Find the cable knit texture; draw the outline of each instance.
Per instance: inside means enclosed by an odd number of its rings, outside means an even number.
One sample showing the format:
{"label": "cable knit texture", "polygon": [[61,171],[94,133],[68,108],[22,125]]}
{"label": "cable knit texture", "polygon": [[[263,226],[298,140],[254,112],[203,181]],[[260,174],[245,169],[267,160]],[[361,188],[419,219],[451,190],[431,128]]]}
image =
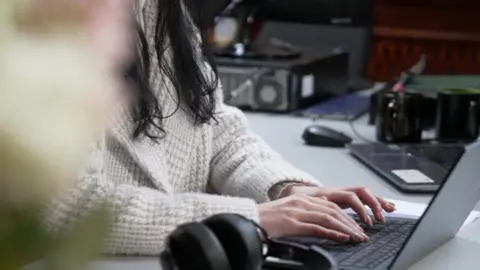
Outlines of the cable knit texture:
{"label": "cable knit texture", "polygon": [[[177,98],[170,82],[162,74],[155,56],[153,53],[151,81],[165,115],[174,114],[161,122],[167,136],[156,142],[146,138],[131,140],[133,125],[127,109],[123,108],[113,119],[104,137],[92,147],[91,156],[86,170],[80,176],[74,189],[53,201],[46,212],[45,219],[47,227],[53,232],[58,232],[80,218],[99,202],[108,200],[119,213],[105,242],[104,250],[105,254],[130,255],[155,255],[159,254],[169,233],[177,226],[183,223],[200,220],[218,213],[237,213],[258,221],[256,204],[270,200],[268,193],[274,187],[280,187],[282,183],[297,182],[319,185],[310,175],[298,170],[284,160],[263,141],[249,131],[246,118],[239,110],[222,104],[222,89],[218,89],[217,123],[194,125],[191,117],[181,108],[177,110]],[[137,12],[142,12],[144,29],[150,46],[154,44],[155,2],[148,0]]]}

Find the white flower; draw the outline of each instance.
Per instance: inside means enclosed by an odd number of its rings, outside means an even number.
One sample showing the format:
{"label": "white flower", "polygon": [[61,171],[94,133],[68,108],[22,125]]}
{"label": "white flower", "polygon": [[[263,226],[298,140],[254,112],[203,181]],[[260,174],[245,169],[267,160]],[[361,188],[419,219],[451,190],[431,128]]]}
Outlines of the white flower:
{"label": "white flower", "polygon": [[5,38],[0,36],[0,201],[19,203],[35,200],[42,200],[67,187],[72,183],[79,167],[82,163],[87,148],[107,121],[109,108],[107,104],[116,90],[114,85],[115,81],[106,64],[93,52],[92,47],[84,36],[70,32],[56,33],[49,35],[27,34],[13,31]]}

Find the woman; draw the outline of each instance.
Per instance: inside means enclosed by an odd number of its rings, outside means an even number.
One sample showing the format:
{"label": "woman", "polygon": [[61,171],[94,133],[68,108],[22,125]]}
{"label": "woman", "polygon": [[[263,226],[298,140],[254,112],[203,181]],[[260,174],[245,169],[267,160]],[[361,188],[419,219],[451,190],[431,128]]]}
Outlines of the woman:
{"label": "woman", "polygon": [[[377,220],[384,221],[383,211],[394,211],[394,206],[363,188],[346,188],[340,189],[324,188],[311,176],[291,166],[250,131],[244,115],[238,110],[222,103],[222,89],[218,86],[213,62],[203,39],[204,35],[198,35],[192,21],[180,2],[175,0],[139,0],[136,6],[138,25],[138,59],[128,71],[128,80],[133,86],[133,103],[120,109],[102,140],[92,151],[92,162],[71,193],[55,202],[46,218],[51,228],[60,228],[85,213],[97,203],[108,198],[120,212],[112,227],[104,249],[105,254],[156,255],[162,250],[164,240],[175,227],[183,223],[202,219],[218,213],[237,213],[259,222],[271,236],[314,235],[340,241],[353,240],[366,241],[367,237],[356,223],[341,211],[340,207],[352,207],[367,224],[372,222],[366,213],[364,205],[368,205],[374,212]],[[207,55],[205,62],[201,53]]]}

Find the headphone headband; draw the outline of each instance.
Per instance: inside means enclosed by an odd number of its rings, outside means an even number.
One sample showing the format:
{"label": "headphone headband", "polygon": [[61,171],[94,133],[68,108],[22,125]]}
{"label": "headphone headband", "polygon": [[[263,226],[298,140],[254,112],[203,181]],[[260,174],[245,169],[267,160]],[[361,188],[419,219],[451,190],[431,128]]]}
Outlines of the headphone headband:
{"label": "headphone headband", "polygon": [[[166,250],[160,256],[161,265],[163,270],[191,270],[195,269],[210,270],[261,270],[267,256],[299,262],[303,264],[303,269],[312,270],[338,270],[338,266],[332,256],[320,247],[314,246],[308,246],[277,239],[270,239],[264,229],[255,222],[237,214],[219,214],[197,223],[188,223],[180,226],[168,237]],[[264,255],[263,248],[265,243],[269,250]],[[261,234],[266,242],[262,242]]]}

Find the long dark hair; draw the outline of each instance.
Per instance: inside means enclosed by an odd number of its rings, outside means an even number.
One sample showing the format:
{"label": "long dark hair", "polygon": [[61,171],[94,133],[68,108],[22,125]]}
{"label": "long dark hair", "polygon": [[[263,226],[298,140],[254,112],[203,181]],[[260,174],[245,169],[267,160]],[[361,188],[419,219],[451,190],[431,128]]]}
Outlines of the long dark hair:
{"label": "long dark hair", "polygon": [[[152,52],[156,52],[161,71],[171,82],[178,97],[177,110],[180,106],[180,103],[184,104],[196,123],[206,123],[214,119],[215,105],[214,92],[217,87],[218,81],[216,69],[208,42],[207,27],[208,21],[202,9],[206,8],[192,2],[187,9],[180,0],[146,0],[150,1],[157,1],[155,36],[155,48],[149,48],[145,34],[137,22],[137,58],[128,69],[127,78],[133,85],[134,90],[133,101],[131,110],[135,126],[132,137],[146,136],[152,139],[157,139],[165,134],[162,125],[162,120],[170,115],[162,115],[162,109],[149,81],[151,66],[151,58]],[[203,66],[205,60],[212,68],[212,74],[206,74]],[[167,49],[171,51],[171,61],[167,59],[165,53]],[[201,33],[201,41],[197,35],[197,28]]]}

